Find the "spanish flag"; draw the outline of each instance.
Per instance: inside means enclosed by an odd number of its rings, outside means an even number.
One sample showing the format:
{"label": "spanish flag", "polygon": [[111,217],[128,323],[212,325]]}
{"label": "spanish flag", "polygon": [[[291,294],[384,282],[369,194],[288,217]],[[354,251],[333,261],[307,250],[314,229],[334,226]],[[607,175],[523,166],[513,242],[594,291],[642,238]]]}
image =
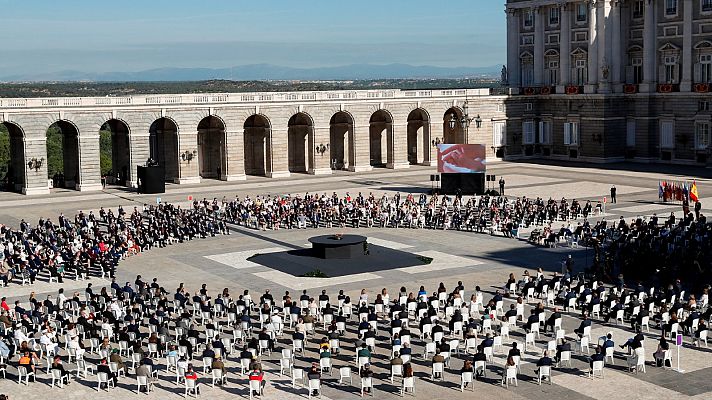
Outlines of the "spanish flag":
{"label": "spanish flag", "polygon": [[696,181],[693,181],[693,183],[690,189],[689,194],[691,200],[695,202],[697,202],[699,199],[698,192],[696,184]]}

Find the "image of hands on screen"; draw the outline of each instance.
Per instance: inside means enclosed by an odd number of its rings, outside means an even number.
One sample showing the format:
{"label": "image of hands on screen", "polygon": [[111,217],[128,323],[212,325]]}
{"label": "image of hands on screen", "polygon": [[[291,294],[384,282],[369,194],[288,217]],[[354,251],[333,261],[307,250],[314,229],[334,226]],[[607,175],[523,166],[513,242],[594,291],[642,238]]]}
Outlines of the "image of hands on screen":
{"label": "image of hands on screen", "polygon": [[481,173],[485,172],[486,163],[485,154],[485,148],[483,145],[461,144],[444,144],[438,146],[438,172],[443,173]]}

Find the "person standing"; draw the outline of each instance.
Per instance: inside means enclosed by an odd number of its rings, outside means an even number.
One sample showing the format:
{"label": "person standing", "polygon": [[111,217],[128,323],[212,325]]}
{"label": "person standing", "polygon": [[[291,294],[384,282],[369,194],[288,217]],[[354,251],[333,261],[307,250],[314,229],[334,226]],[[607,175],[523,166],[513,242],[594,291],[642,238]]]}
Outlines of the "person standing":
{"label": "person standing", "polygon": [[615,204],[617,201],[616,196],[617,190],[615,186],[616,185],[613,185],[610,190],[611,203]]}
{"label": "person standing", "polygon": [[501,177],[499,181],[500,195],[500,196],[504,196],[505,192],[505,181],[503,177]]}

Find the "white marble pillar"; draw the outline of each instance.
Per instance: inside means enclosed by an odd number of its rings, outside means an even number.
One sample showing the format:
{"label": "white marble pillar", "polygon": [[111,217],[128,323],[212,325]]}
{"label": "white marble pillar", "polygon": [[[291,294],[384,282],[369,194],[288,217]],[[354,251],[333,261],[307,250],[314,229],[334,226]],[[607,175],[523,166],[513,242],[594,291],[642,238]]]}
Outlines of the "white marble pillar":
{"label": "white marble pillar", "polygon": [[588,81],[584,88],[584,93],[596,93],[598,81],[599,73],[598,44],[599,39],[597,21],[597,0],[587,0],[587,4],[589,7],[589,22],[588,59]]}
{"label": "white marble pillar", "polygon": [[657,59],[656,55],[657,45],[655,1],[651,0],[645,0],[644,32],[643,77],[643,82],[640,86],[640,92],[655,92],[657,80]]}
{"label": "white marble pillar", "polygon": [[561,27],[559,43],[560,47],[559,54],[560,76],[559,85],[557,88],[557,93],[564,93],[566,85],[570,84],[571,78],[571,30],[570,26],[571,20],[571,16],[570,11],[572,6],[566,3],[561,6],[560,23],[560,27]]}
{"label": "white marble pillar", "polygon": [[598,93],[611,93],[610,86],[613,54],[611,42],[612,36],[612,28],[613,22],[611,18],[611,0],[602,0],[597,8],[597,29],[598,69]]}
{"label": "white marble pillar", "polygon": [[507,8],[507,31],[508,53],[507,59],[508,77],[509,85],[515,93],[518,93],[518,89],[521,85],[521,75],[520,70],[521,68],[519,55],[520,51],[520,37],[519,33],[520,27],[520,10],[513,8]]}
{"label": "white marble pillar", "polygon": [[543,7],[536,7],[533,9],[534,15],[535,32],[534,43],[534,86],[542,86],[544,82],[544,46],[545,42],[544,23],[544,14],[546,9]]}
{"label": "white marble pillar", "polygon": [[693,56],[692,48],[693,8],[693,0],[684,0],[682,5],[683,7],[683,15],[684,19],[683,26],[683,37],[682,60],[681,69],[682,67],[682,78],[680,87],[680,91],[684,92],[688,92],[692,90]]}
{"label": "white marble pillar", "polygon": [[623,68],[625,64],[623,61],[622,47],[621,10],[621,0],[611,0],[610,20],[612,24],[611,29],[611,42],[610,77],[609,81],[612,82],[613,90],[617,92],[621,91],[622,85]]}

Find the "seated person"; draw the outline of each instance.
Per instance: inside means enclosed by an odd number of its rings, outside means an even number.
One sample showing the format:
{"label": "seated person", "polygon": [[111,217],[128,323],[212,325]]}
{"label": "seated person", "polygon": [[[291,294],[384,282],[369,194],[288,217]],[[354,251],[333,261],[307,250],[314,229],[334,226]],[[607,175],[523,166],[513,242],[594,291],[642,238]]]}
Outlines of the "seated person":
{"label": "seated person", "polygon": [[536,364],[537,368],[535,372],[538,376],[539,371],[539,367],[546,366],[550,366],[554,365],[552,360],[548,355],[548,351],[544,351],[544,353],[542,357],[538,360]]}

